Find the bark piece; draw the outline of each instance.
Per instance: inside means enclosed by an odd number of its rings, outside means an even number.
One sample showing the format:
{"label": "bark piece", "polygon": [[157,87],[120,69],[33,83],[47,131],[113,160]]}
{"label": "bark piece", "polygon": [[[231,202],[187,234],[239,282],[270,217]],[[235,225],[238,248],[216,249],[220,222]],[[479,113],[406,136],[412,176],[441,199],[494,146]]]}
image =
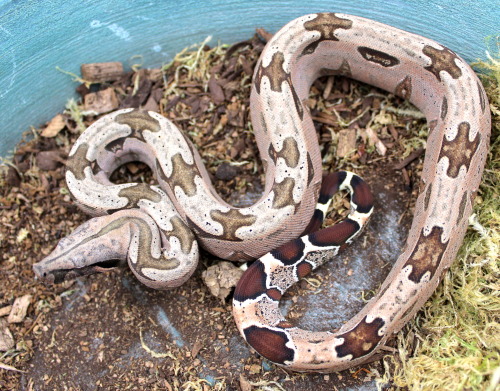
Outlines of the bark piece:
{"label": "bark piece", "polygon": [[121,77],[124,72],[123,70],[123,66],[121,62],[104,62],[102,63],[81,64],[81,70],[82,78],[87,81],[93,83],[100,83],[117,80]]}
{"label": "bark piece", "polygon": [[356,129],[344,129],[339,132],[338,144],[336,153],[338,158],[343,158],[347,156],[351,153],[356,149]]}
{"label": "bark piece", "polygon": [[16,298],[13,304],[9,315],[7,319],[8,323],[19,323],[23,321],[26,316],[28,307],[31,301],[32,295],[29,294]]}
{"label": "bark piece", "polygon": [[112,88],[107,88],[105,90],[87,94],[84,99],[84,107],[85,111],[92,111],[98,114],[106,113],[117,109],[119,105],[118,100],[114,91]]}

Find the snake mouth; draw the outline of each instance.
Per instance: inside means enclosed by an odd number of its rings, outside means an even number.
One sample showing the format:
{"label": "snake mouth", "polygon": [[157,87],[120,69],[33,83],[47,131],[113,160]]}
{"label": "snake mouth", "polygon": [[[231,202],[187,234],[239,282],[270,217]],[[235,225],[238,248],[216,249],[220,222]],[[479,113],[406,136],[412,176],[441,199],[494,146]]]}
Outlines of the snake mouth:
{"label": "snake mouth", "polygon": [[125,263],[123,260],[117,259],[112,259],[104,261],[98,262],[89,267],[89,268],[93,268],[96,272],[103,272],[114,269],[121,266]]}
{"label": "snake mouth", "polygon": [[114,269],[123,265],[125,261],[118,259],[109,260],[98,262],[89,266],[79,268],[67,269],[56,269],[48,271],[42,271],[41,268],[34,266],[35,274],[47,284],[56,284],[77,278],[77,277],[106,272]]}

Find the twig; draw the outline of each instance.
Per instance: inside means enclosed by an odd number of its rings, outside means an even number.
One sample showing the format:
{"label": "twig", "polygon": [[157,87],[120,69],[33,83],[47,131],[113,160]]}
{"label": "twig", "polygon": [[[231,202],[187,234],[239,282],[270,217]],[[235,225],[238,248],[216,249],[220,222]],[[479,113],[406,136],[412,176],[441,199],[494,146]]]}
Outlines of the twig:
{"label": "twig", "polygon": [[25,373],[27,371],[20,370],[14,367],[4,363],[0,362],[0,369],[8,370],[13,371]]}
{"label": "twig", "polygon": [[409,156],[393,166],[393,170],[400,170],[404,168],[413,161],[419,157],[423,154],[424,150],[423,148],[419,148],[410,154]]}

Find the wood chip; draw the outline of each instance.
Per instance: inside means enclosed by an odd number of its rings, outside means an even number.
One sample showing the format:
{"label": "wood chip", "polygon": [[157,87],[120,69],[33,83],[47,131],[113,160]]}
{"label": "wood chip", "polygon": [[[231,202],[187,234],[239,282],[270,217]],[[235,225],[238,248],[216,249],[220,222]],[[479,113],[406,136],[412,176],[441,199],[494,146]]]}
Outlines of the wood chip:
{"label": "wood chip", "polygon": [[121,77],[124,72],[123,70],[123,66],[121,62],[104,62],[102,63],[81,64],[81,70],[82,78],[87,81],[93,83],[100,83],[117,80]]}
{"label": "wood chip", "polygon": [[138,165],[134,162],[131,162],[126,164],[127,169],[133,174],[136,174],[139,170],[140,169]]}
{"label": "wood chip", "polygon": [[204,282],[209,289],[211,294],[223,300],[229,295],[233,287],[235,287],[244,271],[229,262],[222,261],[215,265],[209,267],[202,274],[202,278]]}
{"label": "wood chip", "polygon": [[66,125],[64,117],[62,114],[58,114],[50,121],[45,129],[41,132],[41,136],[46,137],[55,137]]}
{"label": "wood chip", "polygon": [[409,156],[393,166],[394,171],[395,170],[400,170],[407,166],[409,164],[414,160],[418,158],[424,153],[424,149],[423,148],[419,148],[411,153]]}
{"label": "wood chip", "polygon": [[244,127],[244,107],[242,106],[237,102],[234,102],[228,105],[227,104],[227,109],[228,123],[229,125],[242,128]]}
{"label": "wood chip", "polygon": [[19,323],[23,321],[26,316],[28,307],[31,301],[32,295],[29,294],[16,298],[14,302],[10,313],[7,319],[8,323]]}
{"label": "wood chip", "polygon": [[151,94],[145,105],[142,107],[144,110],[158,112],[159,108],[159,106],[157,102]]}
{"label": "wood chip", "polygon": [[118,108],[119,104],[115,92],[112,87],[105,90],[87,94],[84,99],[84,107],[85,111],[95,112],[96,114],[100,114],[109,112]]}
{"label": "wood chip", "polygon": [[325,88],[323,92],[323,99],[328,99],[329,96],[333,87],[334,77],[335,76],[329,76],[327,80],[327,82]]}
{"label": "wood chip", "polygon": [[270,40],[272,38],[273,34],[269,32],[262,28],[257,28],[256,31],[257,34],[266,42]]}
{"label": "wood chip", "polygon": [[251,364],[249,368],[249,372],[252,374],[257,374],[261,372],[261,366],[257,364]]}
{"label": "wood chip", "polygon": [[386,147],[378,137],[376,133],[373,129],[368,127],[367,129],[366,127],[366,133],[368,137],[369,143],[370,145],[374,145],[377,151],[381,156],[385,156],[387,149]]}
{"label": "wood chip", "polygon": [[195,340],[197,341],[194,343],[190,353],[191,353],[191,356],[194,360],[199,353],[203,347],[203,343],[199,340]]}
{"label": "wood chip", "polygon": [[344,129],[339,132],[338,144],[336,153],[338,158],[343,158],[347,156],[353,152],[356,148],[356,131],[353,129]]}
{"label": "wood chip", "polygon": [[[245,150],[246,146],[245,142],[243,138],[239,138],[233,145],[230,150],[230,155],[231,159],[234,159],[242,154],[243,151]],[[222,116],[221,119],[222,126],[224,126],[227,122],[227,116]],[[225,123],[224,121],[225,118]]]}
{"label": "wood chip", "polygon": [[0,308],[0,317],[5,316],[9,314],[12,308],[12,307],[13,306],[10,305]]}
{"label": "wood chip", "polygon": [[208,84],[209,91],[212,99],[215,104],[220,104],[224,102],[225,98],[224,92],[222,88],[218,83],[214,76],[215,75],[211,75]]}
{"label": "wood chip", "polygon": [[334,126],[338,126],[339,122],[336,118],[329,114],[321,112],[319,112],[316,116],[312,117],[313,121],[319,122],[327,125]]}
{"label": "wood chip", "polygon": [[15,342],[13,337],[8,327],[8,325],[5,319],[0,319],[0,351],[6,351],[11,349],[15,346]]}
{"label": "wood chip", "polygon": [[402,168],[403,179],[405,187],[408,188],[409,188],[411,183],[409,175],[407,170],[405,169],[407,168]]}

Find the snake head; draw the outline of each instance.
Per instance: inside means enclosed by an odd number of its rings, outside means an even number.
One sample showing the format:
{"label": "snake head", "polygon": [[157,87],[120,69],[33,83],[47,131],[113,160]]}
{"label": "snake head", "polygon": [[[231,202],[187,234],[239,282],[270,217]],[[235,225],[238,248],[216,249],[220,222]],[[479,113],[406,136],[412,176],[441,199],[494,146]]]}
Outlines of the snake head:
{"label": "snake head", "polygon": [[45,262],[45,260],[42,261],[33,265],[33,269],[36,277],[48,285],[61,283],[67,281],[83,276],[110,271],[124,264],[123,260],[115,259],[99,262],[92,265],[76,268],[68,269],[53,267]]}
{"label": "snake head", "polygon": [[115,228],[109,221],[109,217],[96,217],[84,223],[68,236],[59,241],[54,250],[44,259],[33,265],[34,274],[46,284],[59,283],[79,277],[97,273],[105,272],[126,264],[126,256],[127,252],[120,238],[126,235]]}

